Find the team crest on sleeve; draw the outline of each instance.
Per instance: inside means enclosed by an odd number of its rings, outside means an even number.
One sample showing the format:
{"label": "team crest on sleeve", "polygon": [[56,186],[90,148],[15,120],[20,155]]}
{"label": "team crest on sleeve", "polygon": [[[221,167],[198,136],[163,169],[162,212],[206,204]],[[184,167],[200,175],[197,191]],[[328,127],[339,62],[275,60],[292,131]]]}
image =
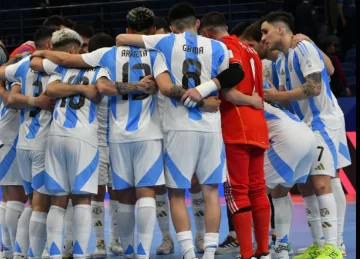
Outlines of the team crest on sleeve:
{"label": "team crest on sleeve", "polygon": [[307,67],[311,68],[312,66],[312,61],[310,60],[306,60],[305,63]]}
{"label": "team crest on sleeve", "polygon": [[293,72],[293,64],[292,60],[289,60],[289,68],[290,72]]}

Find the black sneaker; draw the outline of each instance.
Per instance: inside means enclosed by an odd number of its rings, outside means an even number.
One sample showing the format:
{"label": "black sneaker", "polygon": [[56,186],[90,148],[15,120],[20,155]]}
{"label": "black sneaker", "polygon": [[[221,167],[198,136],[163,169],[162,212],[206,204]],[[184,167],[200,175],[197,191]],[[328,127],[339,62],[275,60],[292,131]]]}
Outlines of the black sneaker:
{"label": "black sneaker", "polygon": [[232,236],[228,235],[226,239],[220,244],[219,245],[215,253],[216,255],[235,254],[239,254],[240,250],[239,244],[237,239],[234,239]]}

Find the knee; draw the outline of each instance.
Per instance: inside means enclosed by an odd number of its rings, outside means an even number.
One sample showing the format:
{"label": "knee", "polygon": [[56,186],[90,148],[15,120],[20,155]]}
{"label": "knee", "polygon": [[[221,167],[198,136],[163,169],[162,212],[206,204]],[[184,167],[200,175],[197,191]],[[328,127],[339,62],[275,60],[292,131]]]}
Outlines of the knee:
{"label": "knee", "polygon": [[320,177],[314,177],[312,183],[313,188],[316,195],[322,195],[333,192],[332,191],[331,188],[331,181],[330,177],[324,176]]}

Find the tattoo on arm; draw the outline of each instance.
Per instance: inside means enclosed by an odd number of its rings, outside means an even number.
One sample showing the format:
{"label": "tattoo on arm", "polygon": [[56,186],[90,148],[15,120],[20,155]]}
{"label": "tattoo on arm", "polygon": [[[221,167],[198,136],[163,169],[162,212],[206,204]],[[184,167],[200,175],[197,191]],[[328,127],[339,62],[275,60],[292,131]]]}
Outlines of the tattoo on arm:
{"label": "tattoo on arm", "polygon": [[130,83],[117,82],[113,83],[112,81],[112,87],[113,85],[116,89],[118,94],[120,95],[124,95],[137,90],[136,86],[138,85]]}
{"label": "tattoo on arm", "polygon": [[16,55],[14,56],[9,59],[7,63],[3,64],[4,66],[8,66],[14,64],[18,62],[22,59],[22,56],[18,55]]}
{"label": "tattoo on arm", "polygon": [[172,85],[171,89],[170,94],[168,97],[172,99],[174,99],[178,101],[180,101],[182,97],[185,93],[186,91],[182,86]]}
{"label": "tattoo on arm", "polygon": [[197,103],[196,107],[201,108],[205,105],[205,102],[203,98],[202,100],[201,100]]}
{"label": "tattoo on arm", "polygon": [[302,87],[303,92],[307,97],[311,97],[316,96],[320,93],[321,89],[321,74],[319,71],[318,73],[314,73],[307,76],[306,78],[306,82]]}

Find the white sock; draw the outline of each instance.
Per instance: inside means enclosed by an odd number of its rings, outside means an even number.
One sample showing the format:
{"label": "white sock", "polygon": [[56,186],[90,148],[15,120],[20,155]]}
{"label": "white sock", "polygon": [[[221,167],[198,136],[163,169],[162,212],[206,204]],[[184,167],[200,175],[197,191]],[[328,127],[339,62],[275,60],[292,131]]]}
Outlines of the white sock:
{"label": "white sock", "polygon": [[104,210],[105,210],[104,206],[104,202],[99,202],[93,201],[91,202],[92,212],[92,223],[94,227],[94,230],[96,242],[104,241],[104,214],[105,216]]}
{"label": "white sock", "polygon": [[275,213],[275,218],[276,236],[277,234],[276,242],[276,246],[279,245],[286,246],[288,243],[288,239],[290,231],[291,220],[292,208],[291,204],[289,201],[288,196],[284,197],[275,199],[275,198],[272,199],[275,211],[277,211],[277,213]]}
{"label": "white sock", "polygon": [[12,248],[11,241],[8,230],[6,226],[5,219],[6,207],[7,203],[5,202],[1,202],[0,208],[0,212],[1,230],[2,234],[3,252],[3,257],[9,258],[13,258],[13,252]]}
{"label": "white sock", "polygon": [[11,241],[11,244],[14,251],[15,245],[16,235],[18,223],[20,216],[24,209],[24,203],[17,201],[8,201],[6,206],[5,219],[5,223],[8,230]]}
{"label": "white sock", "polygon": [[29,228],[30,220],[32,212],[32,208],[30,207],[26,207],[28,208],[25,208],[20,217],[18,223],[16,237],[14,251],[14,255],[21,255],[26,257],[30,242],[29,239]]}
{"label": "white sock", "polygon": [[109,215],[110,225],[109,229],[110,235],[110,244],[115,243],[119,238],[119,233],[116,219],[117,215],[118,205],[119,207],[119,202],[115,200],[110,200],[109,203]]}
{"label": "white sock", "polygon": [[72,227],[73,217],[73,209],[72,200],[70,199],[67,206],[65,214],[65,243],[68,244],[72,244],[73,242],[73,231]]}
{"label": "white sock", "polygon": [[81,204],[74,206],[73,223],[73,227],[74,231],[73,236],[74,240],[73,253],[74,258],[85,258],[91,233],[91,225],[92,209],[90,205]]}
{"label": "white sock", "polygon": [[48,213],[44,212],[34,211],[33,212],[31,216],[29,227],[30,237],[30,241],[29,258],[40,259],[42,258],[42,254],[44,250],[47,236],[46,233],[46,222]]}
{"label": "white sock", "polygon": [[167,192],[166,194],[160,195],[156,195],[156,211],[158,224],[160,229],[162,233],[163,238],[169,236],[171,236],[170,231],[170,226],[169,207],[169,202]]}
{"label": "white sock", "polygon": [[181,249],[181,252],[184,258],[185,259],[192,259],[196,258],[194,249],[192,233],[191,231],[183,231],[185,232],[180,232],[176,234],[176,237]]}
{"label": "white sock", "polygon": [[337,218],[336,202],[333,193],[328,193],[330,194],[325,194],[317,197],[319,204],[321,219],[322,226],[324,237],[325,244],[329,244],[334,246],[337,250],[338,245],[337,238],[338,233]]}
{"label": "white sock", "polygon": [[57,259],[62,257],[61,249],[62,245],[63,237],[63,229],[65,221],[65,209],[62,208],[57,206],[52,205],[50,208],[47,218],[46,222],[47,236],[47,246],[49,250],[50,258],[53,259]]}
{"label": "white sock", "polygon": [[343,190],[341,182],[339,178],[333,178],[331,181],[332,190],[336,201],[337,214],[338,226],[338,245],[340,246],[343,242],[344,220],[345,222],[346,204],[347,206],[345,194]]}
{"label": "white sock", "polygon": [[[4,222],[4,218],[5,214],[6,206],[3,208],[1,203],[3,202],[0,202],[0,234],[1,232],[0,239],[0,246],[2,251],[3,246],[2,241],[2,230]],[[0,252],[1,253],[3,251]]]}
{"label": "white sock", "polygon": [[137,233],[138,231],[137,241],[138,245],[136,255],[137,253],[137,258],[142,259],[149,258],[150,252],[156,221],[156,203],[155,199],[150,197],[142,198],[138,199],[137,223]]}
{"label": "white sock", "polygon": [[288,202],[289,202],[291,206],[291,211],[289,212],[291,212],[290,217],[291,221],[290,219],[291,224],[290,222],[289,238],[289,241],[291,241],[291,235],[292,227],[293,211],[293,204],[290,192],[289,192],[287,196]]}
{"label": "white sock", "polygon": [[314,195],[307,197],[304,198],[304,204],[309,227],[310,228],[313,240],[320,248],[322,248],[324,244],[323,238],[323,234],[321,221],[319,205],[317,197]]}
{"label": "white sock", "polygon": [[214,259],[216,248],[217,250],[219,239],[219,233],[205,233],[204,238],[204,254],[203,259]]}
{"label": "white sock", "polygon": [[117,223],[120,236],[121,240],[124,250],[124,257],[127,258],[133,258],[134,250],[134,242],[135,220],[135,205],[131,205],[119,203],[117,214]]}
{"label": "white sock", "polygon": [[195,194],[190,193],[192,203],[192,209],[194,217],[194,221],[196,229],[196,233],[199,234],[204,234],[205,232],[205,225],[204,221],[205,209],[205,204],[203,199],[202,192]]}

